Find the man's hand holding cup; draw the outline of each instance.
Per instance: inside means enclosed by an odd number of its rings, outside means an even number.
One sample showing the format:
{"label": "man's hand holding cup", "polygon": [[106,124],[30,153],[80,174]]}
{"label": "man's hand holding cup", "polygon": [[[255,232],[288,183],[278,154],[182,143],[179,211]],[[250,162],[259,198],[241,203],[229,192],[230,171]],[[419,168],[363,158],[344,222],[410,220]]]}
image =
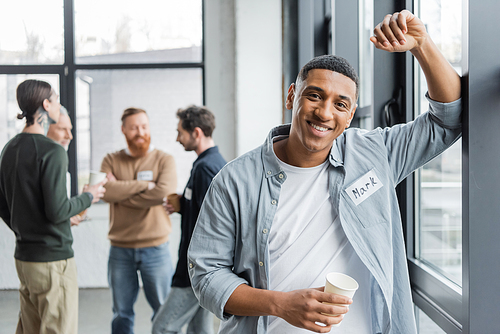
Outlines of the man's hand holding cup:
{"label": "man's hand holding cup", "polygon": [[92,204],[96,203],[97,202],[103,197],[106,190],[103,186],[107,183],[108,180],[106,176],[106,173],[96,172],[90,172],[89,184],[84,186],[83,188],[83,192],[88,192],[92,194],[93,198]]}
{"label": "man's hand holding cup", "polygon": [[171,194],[164,198],[164,200],[163,207],[168,214],[171,214],[175,212],[179,212],[180,210],[180,201],[181,195],[175,194]]}

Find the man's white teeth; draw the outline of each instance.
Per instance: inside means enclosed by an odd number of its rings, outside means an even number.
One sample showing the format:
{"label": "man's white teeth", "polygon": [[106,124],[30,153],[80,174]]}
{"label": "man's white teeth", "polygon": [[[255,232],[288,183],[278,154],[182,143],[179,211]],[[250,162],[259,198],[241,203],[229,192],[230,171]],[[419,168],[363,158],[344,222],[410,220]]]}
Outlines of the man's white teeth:
{"label": "man's white teeth", "polygon": [[311,123],[311,126],[316,129],[316,130],[321,131],[323,132],[328,130],[327,128],[321,127]]}

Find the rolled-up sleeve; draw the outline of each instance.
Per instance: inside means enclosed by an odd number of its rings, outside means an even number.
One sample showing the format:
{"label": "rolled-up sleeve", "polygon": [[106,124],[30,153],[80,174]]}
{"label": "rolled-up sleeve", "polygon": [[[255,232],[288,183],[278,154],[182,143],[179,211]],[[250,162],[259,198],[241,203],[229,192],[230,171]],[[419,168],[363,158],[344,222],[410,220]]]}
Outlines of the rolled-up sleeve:
{"label": "rolled-up sleeve", "polygon": [[462,99],[447,103],[443,103],[432,100],[426,92],[425,96],[429,102],[429,112],[436,122],[438,122],[444,127],[450,129],[460,129],[462,124]]}
{"label": "rolled-up sleeve", "polygon": [[378,130],[385,144],[387,157],[393,174],[395,184],[397,184],[414,171],[437,156],[449,147],[461,137],[462,113],[462,104],[461,99],[448,103],[444,103],[433,101],[426,93],[426,96],[429,101],[429,111],[419,116],[413,121]]}
{"label": "rolled-up sleeve", "polygon": [[209,188],[201,208],[188,251],[188,266],[192,287],[201,305],[213,313],[220,319],[226,319],[231,316],[224,313],[225,304],[235,289],[242,284],[249,284],[246,280],[235,274],[232,269],[234,262],[235,243],[237,224],[234,205],[230,200],[230,196],[227,189],[221,183],[220,178],[216,178]]}

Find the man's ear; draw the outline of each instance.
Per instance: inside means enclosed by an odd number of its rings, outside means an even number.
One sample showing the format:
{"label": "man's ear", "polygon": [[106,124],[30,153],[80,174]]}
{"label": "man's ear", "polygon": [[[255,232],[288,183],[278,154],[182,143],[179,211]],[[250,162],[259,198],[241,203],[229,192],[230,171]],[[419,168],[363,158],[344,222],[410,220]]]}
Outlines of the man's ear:
{"label": "man's ear", "polygon": [[122,132],[125,136],[125,132],[124,127],[122,124],[121,129]]}
{"label": "man's ear", "polygon": [[197,139],[202,137],[203,133],[203,130],[199,127],[195,127],[192,133],[192,136]]}
{"label": "man's ear", "polygon": [[288,91],[286,99],[285,104],[286,109],[291,110],[293,109],[293,103],[295,95],[295,83],[292,83],[289,88]]}
{"label": "man's ear", "polygon": [[45,110],[47,111],[48,110],[50,106],[50,102],[49,99],[45,99],[42,104],[42,105],[44,109]]}

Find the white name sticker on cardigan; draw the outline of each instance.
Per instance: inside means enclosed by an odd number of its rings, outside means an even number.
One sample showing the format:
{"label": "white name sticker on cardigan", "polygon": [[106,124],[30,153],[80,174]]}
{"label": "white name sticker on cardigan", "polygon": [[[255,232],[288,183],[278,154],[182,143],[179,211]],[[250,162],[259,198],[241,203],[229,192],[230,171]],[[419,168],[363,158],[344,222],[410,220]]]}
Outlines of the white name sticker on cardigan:
{"label": "white name sticker on cardigan", "polygon": [[153,171],[139,171],[137,175],[137,180],[141,181],[153,181]]}
{"label": "white name sticker on cardigan", "polygon": [[188,200],[191,200],[192,198],[192,189],[188,188],[186,188],[184,194],[184,198]]}
{"label": "white name sticker on cardigan", "polygon": [[383,187],[382,183],[378,178],[373,169],[367,173],[354,182],[352,185],[345,189],[345,190],[354,203],[358,205],[372,195],[378,190]]}

